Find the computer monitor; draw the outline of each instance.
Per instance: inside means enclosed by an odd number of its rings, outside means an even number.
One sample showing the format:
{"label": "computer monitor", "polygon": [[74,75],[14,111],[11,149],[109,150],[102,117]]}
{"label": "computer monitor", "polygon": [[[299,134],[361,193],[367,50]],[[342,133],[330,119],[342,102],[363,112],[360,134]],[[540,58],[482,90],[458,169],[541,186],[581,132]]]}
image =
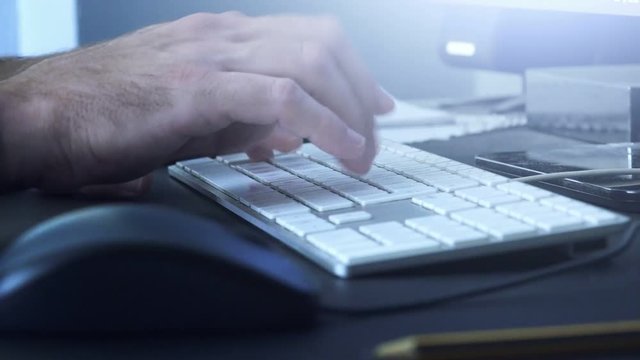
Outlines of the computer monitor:
{"label": "computer monitor", "polygon": [[457,66],[520,73],[529,68],[558,66],[601,65],[640,63],[640,8],[640,0],[437,0],[438,4],[444,4],[446,13],[439,49],[440,54],[446,63]]}

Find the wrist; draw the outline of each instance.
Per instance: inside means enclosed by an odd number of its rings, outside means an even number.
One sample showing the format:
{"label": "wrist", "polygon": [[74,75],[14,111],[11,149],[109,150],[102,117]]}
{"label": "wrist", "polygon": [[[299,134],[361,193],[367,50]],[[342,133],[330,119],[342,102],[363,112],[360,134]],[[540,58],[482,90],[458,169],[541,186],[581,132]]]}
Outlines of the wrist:
{"label": "wrist", "polygon": [[42,121],[37,113],[38,107],[33,107],[39,101],[29,93],[29,88],[9,79],[0,82],[0,193],[34,187],[38,185],[43,158],[37,154],[42,154],[42,145],[41,132],[37,130]]}
{"label": "wrist", "polygon": [[10,85],[8,81],[2,81],[0,84],[0,193],[22,188],[27,187],[21,183],[24,182],[18,172],[16,154],[21,151],[12,147],[15,143],[15,139],[13,139],[12,130],[16,121],[16,115],[17,101],[9,89]]}

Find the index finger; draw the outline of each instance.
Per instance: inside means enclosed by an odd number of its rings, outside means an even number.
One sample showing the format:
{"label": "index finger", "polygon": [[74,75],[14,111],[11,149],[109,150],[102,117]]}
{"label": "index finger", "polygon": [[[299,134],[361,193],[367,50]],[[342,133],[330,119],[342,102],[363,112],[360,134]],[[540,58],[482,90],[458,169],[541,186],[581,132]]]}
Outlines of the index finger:
{"label": "index finger", "polygon": [[319,103],[302,89],[295,81],[285,78],[278,78],[257,74],[228,72],[215,74],[200,80],[200,87],[195,90],[192,119],[185,122],[181,131],[193,136],[203,133],[210,133],[212,129],[220,129],[220,122],[231,121],[260,125],[272,124],[276,123],[298,137],[306,138],[323,150],[341,159],[351,159],[360,157],[365,149],[365,138],[350,128],[343,122],[330,109]]}

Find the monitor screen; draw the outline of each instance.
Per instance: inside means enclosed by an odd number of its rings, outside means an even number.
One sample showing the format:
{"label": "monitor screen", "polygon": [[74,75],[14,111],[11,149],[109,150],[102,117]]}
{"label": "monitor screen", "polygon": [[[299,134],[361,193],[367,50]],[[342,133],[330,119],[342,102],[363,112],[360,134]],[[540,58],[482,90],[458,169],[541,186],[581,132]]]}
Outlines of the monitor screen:
{"label": "monitor screen", "polygon": [[446,14],[438,51],[446,63],[456,66],[520,73],[530,68],[566,66],[604,65],[640,63],[640,43],[636,40],[640,34],[640,0],[437,0],[438,4],[444,4]]}

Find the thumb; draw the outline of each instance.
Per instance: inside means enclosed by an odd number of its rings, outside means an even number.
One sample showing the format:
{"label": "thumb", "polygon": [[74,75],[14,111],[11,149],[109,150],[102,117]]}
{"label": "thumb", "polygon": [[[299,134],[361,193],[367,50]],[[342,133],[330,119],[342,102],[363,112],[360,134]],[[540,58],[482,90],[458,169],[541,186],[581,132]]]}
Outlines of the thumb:
{"label": "thumb", "polygon": [[77,192],[92,197],[123,198],[134,198],[143,195],[150,189],[153,177],[151,173],[143,177],[127,182],[115,184],[91,185],[83,187]]}

